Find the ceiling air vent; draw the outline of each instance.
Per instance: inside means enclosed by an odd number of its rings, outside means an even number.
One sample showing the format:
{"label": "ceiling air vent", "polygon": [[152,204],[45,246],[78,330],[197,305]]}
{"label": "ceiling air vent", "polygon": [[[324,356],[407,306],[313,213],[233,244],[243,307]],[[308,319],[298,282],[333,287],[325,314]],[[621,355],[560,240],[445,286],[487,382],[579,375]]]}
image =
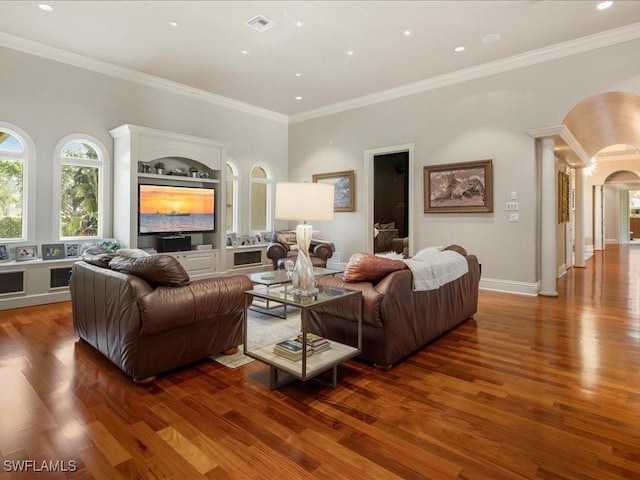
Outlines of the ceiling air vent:
{"label": "ceiling air vent", "polygon": [[264,32],[275,25],[275,23],[265,17],[261,16],[262,15],[257,15],[246,22],[247,25],[256,30],[260,32]]}

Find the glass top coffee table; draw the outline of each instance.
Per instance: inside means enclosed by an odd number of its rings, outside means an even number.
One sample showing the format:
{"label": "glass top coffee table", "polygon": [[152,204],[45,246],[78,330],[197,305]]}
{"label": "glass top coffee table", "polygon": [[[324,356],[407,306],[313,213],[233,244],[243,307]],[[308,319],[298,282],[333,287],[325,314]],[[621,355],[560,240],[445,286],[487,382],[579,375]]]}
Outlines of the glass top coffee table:
{"label": "glass top coffee table", "polygon": [[[254,284],[263,285],[268,289],[273,286],[287,284],[291,283],[291,278],[286,270],[282,269],[263,272],[253,273],[248,276]],[[279,302],[268,299],[262,299],[256,298],[256,302],[252,305],[251,309],[260,313],[286,319],[287,309],[287,305]],[[344,270],[331,269],[319,267],[314,267],[314,275],[317,276],[335,275],[343,273]],[[274,313],[274,310],[282,308],[282,314]]]}
{"label": "glass top coffee table", "polygon": [[[334,388],[337,384],[337,366],[341,363],[360,354],[362,346],[362,292],[358,290],[351,290],[323,285],[319,285],[319,293],[312,297],[301,297],[293,294],[291,288],[287,283],[275,287],[255,289],[245,292],[244,341],[244,354],[268,364],[270,368],[270,388],[274,389],[294,379],[306,381],[328,370],[332,370],[332,379],[328,384]],[[357,335],[353,345],[344,344],[328,338],[330,348],[317,352],[308,353],[307,349],[301,348],[301,357],[295,360],[276,354],[273,347],[284,341],[295,340],[291,338],[281,338],[265,340],[251,336],[249,331],[251,327],[247,320],[248,310],[256,299],[268,300],[280,303],[286,306],[292,306],[300,309],[300,328],[301,338],[307,338],[308,330],[308,315],[311,310],[327,303],[344,301],[355,296],[359,298],[352,304],[357,310]],[[288,378],[280,378],[284,373],[288,374]]]}

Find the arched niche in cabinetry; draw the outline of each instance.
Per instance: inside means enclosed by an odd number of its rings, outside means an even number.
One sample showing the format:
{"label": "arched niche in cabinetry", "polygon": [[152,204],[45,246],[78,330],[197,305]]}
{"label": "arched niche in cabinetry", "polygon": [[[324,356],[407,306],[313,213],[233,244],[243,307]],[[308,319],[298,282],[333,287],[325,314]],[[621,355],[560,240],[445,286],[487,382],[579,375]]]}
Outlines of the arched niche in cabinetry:
{"label": "arched niche in cabinetry", "polygon": [[[199,245],[211,245],[212,249],[224,252],[225,224],[225,215],[224,203],[226,183],[226,158],[229,144],[219,141],[126,124],[109,131],[114,139],[114,223],[114,237],[125,246],[132,248],[153,247],[154,238],[138,234],[138,185],[145,184],[183,186],[193,187],[214,185],[215,190],[215,233],[193,234],[193,243]],[[166,174],[180,167],[186,173],[191,166],[197,167],[199,171],[207,174],[208,178],[173,175]],[[156,174],[153,164],[158,161],[165,163],[165,174],[160,175]],[[141,166],[146,163],[151,167],[147,173]]]}

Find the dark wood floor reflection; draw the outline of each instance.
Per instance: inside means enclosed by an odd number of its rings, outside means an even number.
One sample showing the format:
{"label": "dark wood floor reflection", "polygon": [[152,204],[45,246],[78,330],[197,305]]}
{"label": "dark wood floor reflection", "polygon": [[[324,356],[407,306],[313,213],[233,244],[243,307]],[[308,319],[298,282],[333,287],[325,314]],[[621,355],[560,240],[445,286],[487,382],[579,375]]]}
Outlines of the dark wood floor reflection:
{"label": "dark wood floor reflection", "polygon": [[[558,282],[559,298],[533,297],[482,291],[477,316],[386,373],[354,360],[339,369],[339,386],[335,391],[312,382],[297,382],[269,392],[267,367],[256,361],[233,371],[209,360],[162,377],[153,385],[137,386],[73,334],[70,303],[4,311],[0,311],[0,447],[3,463],[0,479],[66,478],[99,479],[307,479],[477,479],[558,478],[583,479],[640,478],[640,246],[610,247],[588,260],[586,269],[574,269]],[[23,474],[12,471],[21,466],[31,469]]]}

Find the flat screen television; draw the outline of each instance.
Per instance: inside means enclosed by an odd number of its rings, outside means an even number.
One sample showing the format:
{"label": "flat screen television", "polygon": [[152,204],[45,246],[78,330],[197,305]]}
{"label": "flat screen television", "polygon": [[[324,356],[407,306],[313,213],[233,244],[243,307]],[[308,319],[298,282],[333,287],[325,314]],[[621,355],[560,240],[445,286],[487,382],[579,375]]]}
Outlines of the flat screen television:
{"label": "flat screen television", "polygon": [[160,235],[209,232],[215,232],[215,189],[210,187],[206,188],[197,187],[167,186],[140,184],[138,188],[138,229],[139,235]]}

